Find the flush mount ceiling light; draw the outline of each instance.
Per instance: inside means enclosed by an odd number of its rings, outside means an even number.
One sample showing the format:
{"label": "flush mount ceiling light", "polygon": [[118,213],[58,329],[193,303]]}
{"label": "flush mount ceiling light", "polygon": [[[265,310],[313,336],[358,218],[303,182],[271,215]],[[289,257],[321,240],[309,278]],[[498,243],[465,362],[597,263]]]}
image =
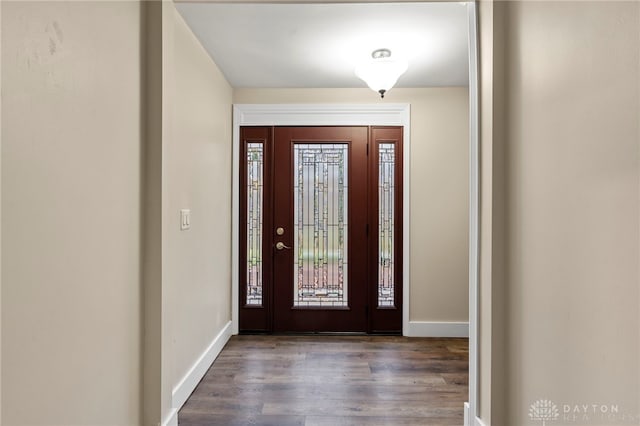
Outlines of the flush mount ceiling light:
{"label": "flush mount ceiling light", "polygon": [[391,59],[391,51],[388,49],[378,49],[372,52],[372,60],[359,66],[355,70],[356,76],[363,80],[373,90],[379,93],[383,99],[384,94],[394,86],[398,79],[407,69],[408,65],[406,61],[397,60]]}

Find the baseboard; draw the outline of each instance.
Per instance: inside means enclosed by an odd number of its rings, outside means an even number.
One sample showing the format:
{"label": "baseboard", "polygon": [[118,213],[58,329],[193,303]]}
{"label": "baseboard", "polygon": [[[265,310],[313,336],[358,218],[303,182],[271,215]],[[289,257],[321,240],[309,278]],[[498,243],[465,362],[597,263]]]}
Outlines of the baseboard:
{"label": "baseboard", "polygon": [[161,426],[178,426],[178,418],[177,420],[178,409],[176,408],[172,408],[171,412],[169,413],[161,424]]}
{"label": "baseboard", "polygon": [[487,426],[479,417],[475,416],[473,416],[473,421],[469,420],[471,419],[470,407],[468,402],[464,402],[464,421],[463,425],[466,426]]}
{"label": "baseboard", "polygon": [[232,334],[232,323],[230,320],[213,340],[205,351],[200,356],[185,375],[173,389],[172,394],[172,406],[175,411],[179,410],[186,401],[228,341]]}
{"label": "baseboard", "polygon": [[476,416],[475,418],[475,422],[474,426],[487,426],[480,418]]}
{"label": "baseboard", "polygon": [[408,332],[407,336],[412,337],[469,337],[469,322],[439,322],[417,321],[410,321],[408,327]]}

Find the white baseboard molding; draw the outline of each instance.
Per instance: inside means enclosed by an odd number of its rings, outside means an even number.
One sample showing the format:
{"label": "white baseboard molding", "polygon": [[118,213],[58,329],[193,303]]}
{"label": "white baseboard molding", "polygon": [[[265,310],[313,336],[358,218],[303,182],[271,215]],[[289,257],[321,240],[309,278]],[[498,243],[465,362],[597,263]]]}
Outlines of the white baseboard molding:
{"label": "white baseboard molding", "polygon": [[480,418],[476,416],[475,419],[475,425],[472,426],[487,426]]}
{"label": "white baseboard molding", "polygon": [[[479,417],[475,416],[472,417],[470,411],[470,407],[468,402],[464,402],[464,426],[487,426]],[[472,419],[473,417],[473,420],[469,420]]]}
{"label": "white baseboard molding", "polygon": [[178,417],[177,419],[178,409],[176,408],[172,408],[171,412],[168,414],[162,423],[161,426],[178,426]]}
{"label": "white baseboard molding", "polygon": [[[181,408],[212,364],[232,335],[232,323],[230,320],[222,329],[196,361],[185,375],[173,389],[172,394],[172,407],[177,412]],[[176,426],[177,424],[177,415],[176,418]]]}
{"label": "white baseboard molding", "polygon": [[439,322],[417,321],[410,321],[409,323],[407,336],[412,337],[469,337],[469,322]]}

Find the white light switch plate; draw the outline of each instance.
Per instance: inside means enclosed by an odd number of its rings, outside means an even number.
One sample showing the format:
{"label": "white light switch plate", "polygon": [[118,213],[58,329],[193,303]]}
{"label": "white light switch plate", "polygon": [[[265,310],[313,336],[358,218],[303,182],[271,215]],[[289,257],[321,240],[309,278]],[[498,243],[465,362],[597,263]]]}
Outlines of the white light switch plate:
{"label": "white light switch plate", "polygon": [[185,230],[190,229],[190,209],[181,209],[180,212],[180,228],[181,230]]}

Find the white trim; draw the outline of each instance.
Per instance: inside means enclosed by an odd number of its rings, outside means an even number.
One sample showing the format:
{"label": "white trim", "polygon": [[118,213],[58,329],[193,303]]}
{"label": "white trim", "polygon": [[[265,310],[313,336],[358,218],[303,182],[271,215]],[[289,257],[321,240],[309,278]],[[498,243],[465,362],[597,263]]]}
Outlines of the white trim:
{"label": "white trim", "polygon": [[487,426],[478,416],[474,416],[473,420],[470,420],[470,407],[468,402],[464,402],[464,421],[463,425],[466,426]]}
{"label": "white trim", "polygon": [[469,337],[469,322],[441,322],[419,321],[409,321],[408,331],[405,335],[409,337]]}
{"label": "white trim", "polygon": [[410,104],[405,104],[235,104],[233,108],[233,148],[232,229],[232,333],[238,334],[239,304],[238,252],[239,242],[238,218],[239,214],[239,134],[240,126],[260,125],[265,126],[344,125],[391,126],[403,126],[403,268],[403,334],[407,336],[409,319],[410,245],[410,217],[409,213],[410,185]]}
{"label": "white trim", "polygon": [[178,426],[178,413],[179,409],[175,408],[173,408],[170,412],[166,417],[164,421],[162,421],[161,426]]}
{"label": "white trim", "polygon": [[403,122],[403,194],[403,231],[402,235],[403,241],[403,255],[402,264],[403,268],[402,272],[403,276],[403,291],[402,332],[404,336],[408,332],[410,297],[410,204],[411,194],[410,177],[411,171],[410,164],[411,154],[410,131],[410,106],[407,104],[405,109],[401,113],[401,118]]}
{"label": "white trim", "polygon": [[479,380],[478,357],[479,311],[478,300],[479,272],[479,148],[478,131],[479,127],[478,80],[477,7],[476,2],[467,2],[468,24],[469,68],[469,215],[469,401],[469,418],[476,418],[478,414],[478,398]]}
{"label": "white trim", "polygon": [[480,418],[476,416],[474,426],[489,426],[483,422]]}
{"label": "white trim", "polygon": [[315,125],[319,126],[328,125],[334,126],[343,125],[394,125],[399,126],[404,125],[403,112],[410,106],[406,104],[237,104],[234,108],[234,118],[238,119],[239,125],[256,126],[292,126]]}
{"label": "white trim", "polygon": [[182,407],[223,348],[231,336],[231,332],[232,326],[230,320],[213,340],[207,348],[200,356],[185,375],[172,390],[172,407],[177,411]]}
{"label": "white trim", "polygon": [[232,121],[233,119],[232,130],[232,194],[231,235],[232,239],[231,244],[231,278],[232,284],[231,293],[232,297],[231,302],[231,310],[232,334],[239,334],[239,129],[242,124],[240,117],[240,111],[233,105]]}

